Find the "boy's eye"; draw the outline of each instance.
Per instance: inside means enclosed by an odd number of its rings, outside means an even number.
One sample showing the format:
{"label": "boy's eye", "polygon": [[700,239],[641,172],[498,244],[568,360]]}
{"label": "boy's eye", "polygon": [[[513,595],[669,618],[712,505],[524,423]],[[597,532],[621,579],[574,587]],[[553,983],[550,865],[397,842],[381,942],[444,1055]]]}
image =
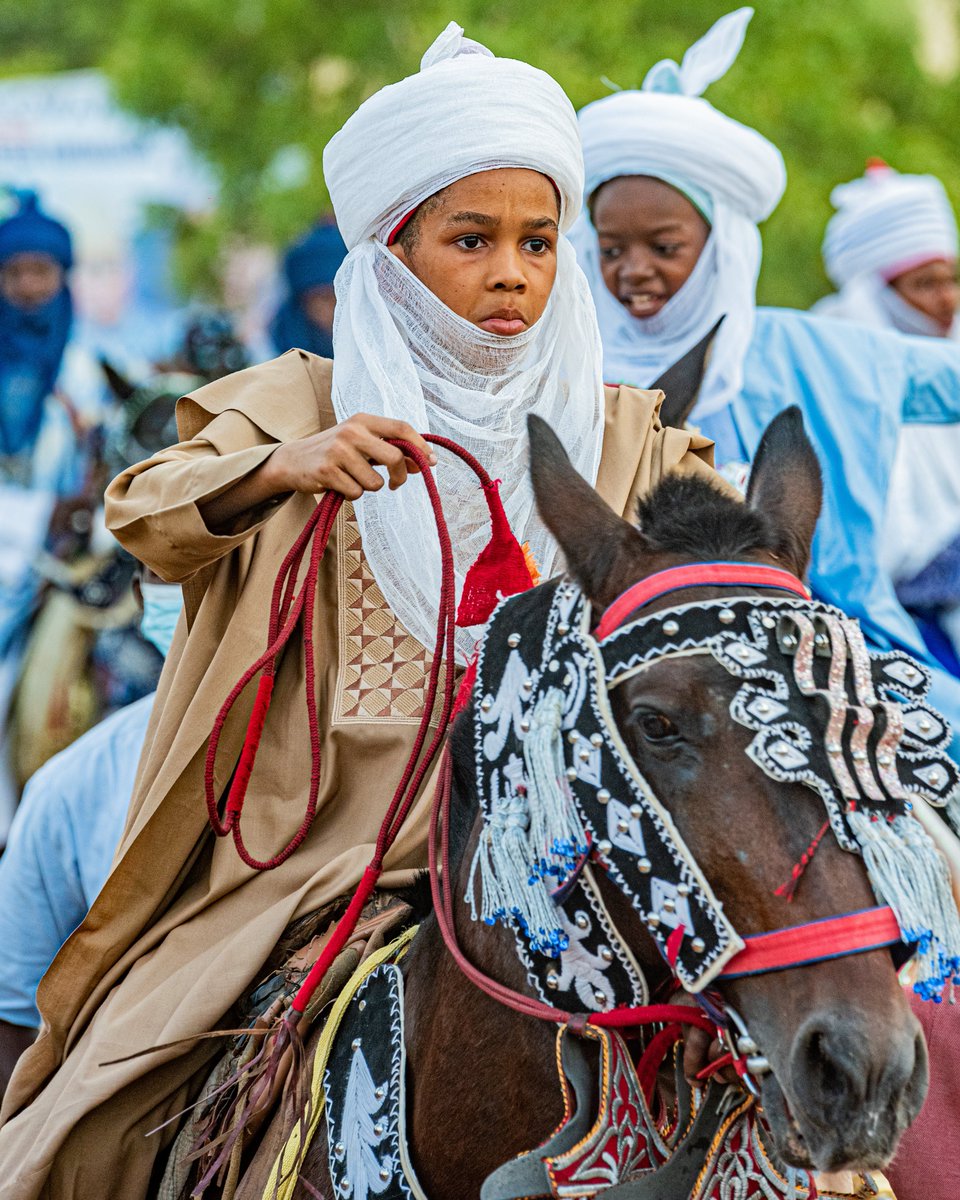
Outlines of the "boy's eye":
{"label": "boy's eye", "polygon": [[469,234],[457,239],[457,244],[468,250],[474,250],[478,248],[482,245],[482,239],[479,235],[473,234]]}
{"label": "boy's eye", "polygon": [[532,238],[527,241],[526,246],[531,252],[538,255],[547,252],[550,248],[550,244],[546,239],[538,238]]}
{"label": "boy's eye", "polygon": [[654,245],[655,252],[664,257],[672,257],[678,253],[683,247],[677,243],[663,243]]}
{"label": "boy's eye", "polygon": [[600,247],[600,254],[601,258],[608,261],[612,261],[617,258],[618,258],[621,252],[620,247],[614,246]]}

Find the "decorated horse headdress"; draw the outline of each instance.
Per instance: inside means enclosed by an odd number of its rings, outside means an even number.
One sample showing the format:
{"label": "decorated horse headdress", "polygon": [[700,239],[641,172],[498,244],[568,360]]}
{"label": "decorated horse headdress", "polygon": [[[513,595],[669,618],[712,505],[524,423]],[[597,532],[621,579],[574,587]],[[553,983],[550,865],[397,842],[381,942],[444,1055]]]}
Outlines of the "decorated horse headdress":
{"label": "decorated horse headdress", "polygon": [[[709,655],[740,682],[730,705],[731,718],[754,733],[745,753],[766,775],[781,782],[805,784],[822,798],[829,827],[844,850],[862,854],[877,898],[894,912],[903,941],[916,945],[919,963],[916,988],[923,996],[938,996],[960,969],[960,926],[945,863],[911,810],[916,796],[960,816],[960,773],[945,751],[951,737],[947,722],[923,700],[931,681],[927,670],[906,654],[869,652],[858,624],[837,609],[810,599],[799,580],[784,570],[742,563],[710,563],[669,570],[643,580],[607,609],[596,628],[589,601],[573,582],[554,582],[551,603],[532,593],[505,599],[492,618],[478,661],[474,734],[476,784],[485,815],[466,898],[476,916],[513,925],[527,963],[559,958],[578,934],[555,901],[578,864],[591,851],[632,903],[684,987],[695,994],[722,975],[745,948],[662,801],[636,766],[612,717],[610,691],[654,663],[689,655]],[[686,603],[644,614],[643,606],[676,588],[696,586],[778,589],[760,594]],[[607,1003],[599,992],[594,1009]]]}

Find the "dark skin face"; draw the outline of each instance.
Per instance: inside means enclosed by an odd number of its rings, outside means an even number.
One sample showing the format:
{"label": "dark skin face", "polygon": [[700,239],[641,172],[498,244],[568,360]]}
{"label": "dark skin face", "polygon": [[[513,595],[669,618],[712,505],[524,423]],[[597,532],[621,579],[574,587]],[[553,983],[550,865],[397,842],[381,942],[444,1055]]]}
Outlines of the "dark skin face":
{"label": "dark skin face", "polygon": [[601,272],[607,288],[633,317],[646,318],[656,315],[689,278],[709,237],[710,227],[693,205],[674,188],[660,180],[645,176],[622,176],[600,186],[591,200],[591,217],[599,239]]}
{"label": "dark skin face", "polygon": [[64,274],[60,264],[52,257],[43,253],[20,253],[13,256],[0,266],[0,295],[9,303],[18,308],[29,311],[40,307],[54,297],[62,286]]}
{"label": "dark skin face", "polygon": [[475,173],[450,185],[421,208],[412,237],[403,238],[389,248],[451,311],[480,328],[504,337],[515,336],[541,319],[556,278],[559,205],[554,187],[544,175],[528,169],[507,168]]}
{"label": "dark skin face", "polygon": [[914,268],[893,279],[890,284],[908,304],[938,323],[945,335],[949,333],[960,301],[960,285],[956,260],[937,260]]}
{"label": "dark skin face", "polygon": [[310,321],[319,328],[328,332],[332,331],[336,299],[333,285],[319,285],[308,290],[301,298],[301,307]]}

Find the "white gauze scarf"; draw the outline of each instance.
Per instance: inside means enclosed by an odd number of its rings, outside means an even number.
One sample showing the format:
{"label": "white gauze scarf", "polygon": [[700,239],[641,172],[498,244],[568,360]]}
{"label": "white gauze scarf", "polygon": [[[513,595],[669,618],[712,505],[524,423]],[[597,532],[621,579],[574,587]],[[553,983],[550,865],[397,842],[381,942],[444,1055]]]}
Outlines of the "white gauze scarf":
{"label": "white gauze scarf", "polygon": [[743,8],[724,17],[685,54],[681,65],[665,59],[650,70],[640,91],[621,91],[586,106],[579,115],[586,167],[585,191],[588,198],[604,183],[622,176],[649,176],[711,198],[712,231],[693,274],[656,316],[635,319],[610,293],[602,279],[596,233],[585,213],[571,235],[597,306],[603,340],[605,381],[647,386],[702,339],[723,315],[725,319],[714,341],[694,417],[705,417],[720,410],[740,392],[743,381],[743,362],[753,334],[756,286],[761,260],[761,243],[757,225],[775,209],[785,187],[785,171],[779,151],[757,132],[721,114],[699,95],[709,84],[723,76],[738,56],[753,9]]}
{"label": "white gauze scarf", "polygon": [[[538,516],[528,472],[527,415],[537,413],[556,430],[578,471],[592,484],[596,480],[602,443],[604,415],[599,331],[589,289],[567,238],[558,238],[556,281],[544,314],[536,324],[513,338],[492,334],[455,315],[383,244],[399,217],[445,185],[480,170],[517,166],[537,170],[552,179],[561,196],[561,230],[567,229],[579,210],[583,173],[575,115],[560,87],[546,75],[525,64],[495,58],[452,25],[425,56],[421,72],[371,98],[328,148],[324,166],[341,229],[351,249],[336,278],[337,306],[334,327],[333,404],[338,421],[362,412],[406,421],[418,430],[452,438],[475,456],[501,484],[500,495],[514,533],[529,547],[544,578],[561,569],[558,547]],[[400,490],[366,493],[355,505],[365,554],[388,604],[405,628],[430,649],[434,648],[442,569],[433,514],[423,482],[413,477]],[[441,449],[436,474],[453,542],[459,596],[466,573],[490,538],[490,525],[485,497],[473,473]],[[458,651],[467,659],[481,630],[458,631]],[[386,93],[392,94],[381,113],[376,102]],[[357,156],[368,166],[358,173]]]}

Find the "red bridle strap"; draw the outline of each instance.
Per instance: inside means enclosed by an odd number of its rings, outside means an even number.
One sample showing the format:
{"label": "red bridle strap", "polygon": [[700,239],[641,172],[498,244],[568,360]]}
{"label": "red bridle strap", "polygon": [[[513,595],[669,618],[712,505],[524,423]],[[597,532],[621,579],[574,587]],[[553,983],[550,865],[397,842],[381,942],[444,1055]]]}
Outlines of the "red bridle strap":
{"label": "red bridle strap", "polygon": [[596,639],[601,640],[610,635],[638,610],[651,602],[677,590],[696,587],[727,587],[768,588],[790,592],[806,600],[810,599],[809,592],[800,579],[784,569],[758,564],[731,562],[707,562],[690,564],[661,571],[640,580],[625,591],[605,610],[595,632]]}
{"label": "red bridle strap", "polygon": [[902,936],[896,916],[890,907],[883,906],[823,919],[779,930],[745,937],[745,948],[728,962],[719,979],[725,980],[772,972],[866,952],[901,942]]}

